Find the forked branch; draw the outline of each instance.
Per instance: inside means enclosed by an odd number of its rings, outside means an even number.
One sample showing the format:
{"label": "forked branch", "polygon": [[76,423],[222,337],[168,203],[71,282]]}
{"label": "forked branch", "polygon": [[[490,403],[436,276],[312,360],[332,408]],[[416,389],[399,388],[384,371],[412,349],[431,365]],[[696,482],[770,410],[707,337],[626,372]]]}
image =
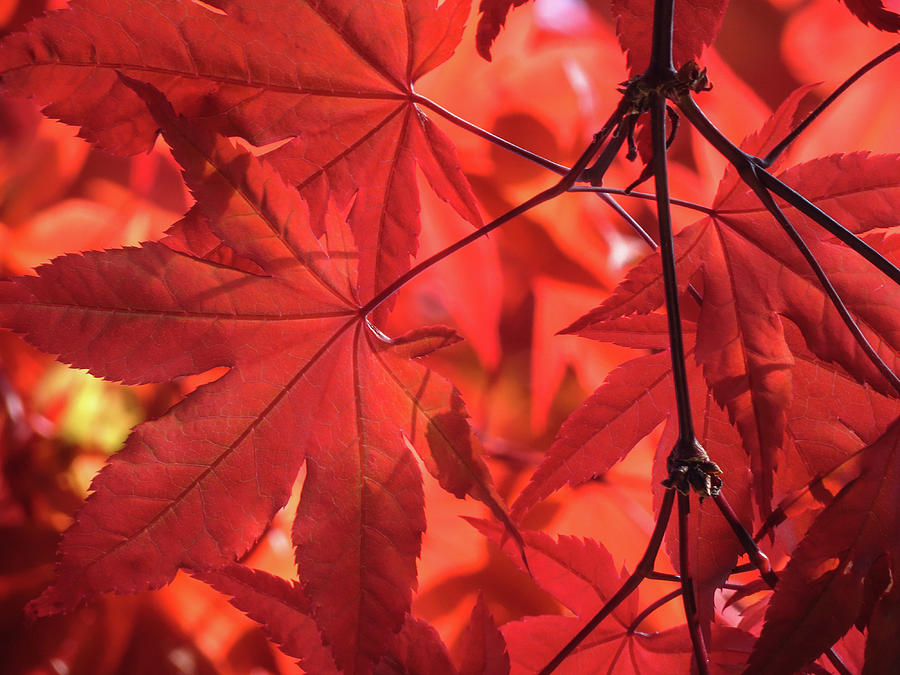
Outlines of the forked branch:
{"label": "forked branch", "polygon": [[665,492],[659,511],[653,531],[644,554],[633,572],[626,580],[619,589],[589,621],[560,651],[540,672],[539,675],[550,675],[590,634],[609,615],[651,574],[670,518],[674,502],[675,491],[670,489]]}
{"label": "forked branch", "polygon": [[676,100],[678,107],[700,134],[734,166],[748,185],[757,180],[765,187],[825,229],[900,286],[900,270],[882,255],[819,208],[766,170],[761,160],[742,151],[721,133],[696,104],[688,93]]}

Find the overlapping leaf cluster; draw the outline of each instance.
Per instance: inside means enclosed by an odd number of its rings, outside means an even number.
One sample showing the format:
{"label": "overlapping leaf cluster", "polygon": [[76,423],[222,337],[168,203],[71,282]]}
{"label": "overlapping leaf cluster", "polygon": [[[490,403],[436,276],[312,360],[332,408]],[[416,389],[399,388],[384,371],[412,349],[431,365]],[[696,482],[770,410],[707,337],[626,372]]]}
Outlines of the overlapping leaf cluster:
{"label": "overlapping leaf cluster", "polygon": [[[531,508],[560,489],[603,475],[667,419],[654,469],[657,504],[662,498],[666,454],[674,439],[674,396],[659,256],[645,257],[606,300],[565,332],[648,352],[620,366],[566,422],[509,516],[496,493],[458,390],[422,363],[425,356],[460,339],[449,327],[425,327],[391,340],[371,325],[389,316],[394,281],[407,271],[419,245],[419,171],[436,195],[477,228],[481,212],[450,141],[428,118],[414,83],[455,51],[470,11],[467,0],[301,1],[75,0],[0,44],[0,74],[6,94],[34,97],[48,115],[79,127],[83,136],[107,151],[126,154],[147,150],[161,131],[197,204],[160,240],[133,248],[65,255],[31,274],[0,283],[0,321],[39,348],[105,379],[153,384],[225,366],[227,373],[193,393],[160,418],[140,425],[92,483],[92,494],[61,542],[55,583],[29,606],[36,617],[70,610],[107,592],[124,593],[162,587],[182,568],[226,595],[309,673],[486,673],[537,671],[614,594],[624,578],[601,543],[515,529]],[[765,545],[783,567],[777,588],[738,623],[725,617],[719,594],[744,550],[709,501],[691,512],[690,558],[713,666],[721,672],[792,673],[809,666],[855,625],[867,633],[866,672],[889,672],[900,660],[895,642],[900,548],[900,400],[849,333],[801,254],[735,171],[728,170],[705,217],[680,231],[675,242],[682,297],[695,319],[684,323],[688,376],[700,443],[725,470],[725,493],[745,528],[782,526]],[[575,616],[530,617],[498,628],[480,600],[455,662],[433,627],[409,614],[425,520],[420,461],[449,493],[482,501],[497,519],[474,524]],[[900,156],[857,152],[772,168],[780,178],[891,260],[899,259]],[[900,364],[900,289],[797,211],[785,207],[875,350],[894,372]],[[633,595],[561,667],[568,672],[674,672],[688,667],[692,646],[686,626],[648,635],[638,630],[645,616]],[[292,531],[297,583],[239,564],[283,506],[301,469],[306,473]],[[698,59],[716,36],[727,2],[675,2],[675,61]],[[615,0],[619,37],[633,75],[649,60],[650,0]],[[791,95],[761,130],[743,142],[742,150],[762,157],[793,127],[805,88]],[[485,56],[515,1],[483,1],[477,46]],[[876,3],[846,2],[851,11],[878,28],[897,30],[896,16]],[[800,496],[812,492],[818,501],[805,518],[780,524]],[[229,139],[279,145],[261,158]],[[819,487],[836,475],[848,475],[832,494]],[[674,561],[679,541],[671,534],[665,541]]]}
{"label": "overlapping leaf cluster", "polygon": [[[126,383],[160,382],[226,365],[230,372],[197,391],[161,418],[140,426],[92,485],[93,493],[63,541],[56,583],[31,605],[36,616],[71,609],[102,592],[130,592],[161,587],[182,567],[222,585],[222,573],[210,571],[247,553],[285,502],[302,465],[307,473],[293,530],[297,564],[303,571],[303,604],[287,595],[281,602],[312,620],[278,627],[280,614],[255,596],[245,603],[292,655],[316,660],[294,644],[327,643],[342,672],[367,672],[385,656],[409,609],[424,522],[421,475],[411,447],[448,492],[480,498],[504,519],[457,390],[416,360],[459,339],[446,327],[426,328],[387,342],[368,326],[372,298],[409,265],[418,232],[415,166],[420,166],[438,193],[476,223],[480,218],[451,146],[412,103],[412,81],[452,53],[467,13],[466,3],[407,2],[388,7],[344,3],[220,4],[139,1],[110,8],[88,1],[48,16],[6,42],[1,57],[6,89],[53,102],[45,112],[81,126],[84,135],[109,151],[132,152],[148,148],[161,128],[198,203],[163,241],[131,249],[66,256],[3,288],[4,323],[65,362]],[[262,162],[221,135],[241,134],[254,143],[293,137]],[[261,595],[275,582],[260,574],[232,576]]]}

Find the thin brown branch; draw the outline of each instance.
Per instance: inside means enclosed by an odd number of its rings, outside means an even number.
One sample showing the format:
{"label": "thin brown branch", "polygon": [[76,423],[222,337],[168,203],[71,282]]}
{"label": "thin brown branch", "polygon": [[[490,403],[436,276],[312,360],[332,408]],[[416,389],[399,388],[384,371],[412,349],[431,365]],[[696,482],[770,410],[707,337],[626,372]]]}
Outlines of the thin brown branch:
{"label": "thin brown branch", "polygon": [[669,602],[679,597],[682,593],[682,589],[678,588],[663,596],[652,603],[636,616],[626,631],[630,634],[636,632],[641,623],[649,617],[654,612]]}
{"label": "thin brown branch", "polygon": [[568,191],[600,150],[621,117],[625,105],[623,99],[602,129],[595,136],[591,143],[582,154],[576,163],[556,184],[544,190],[485,225],[426,259],[413,267],[379,292],[358,311],[360,316],[367,317],[373,310],[410,281],[435,264],[525,212]]}
{"label": "thin brown branch", "polygon": [[690,494],[678,493],[678,501],[679,563],[681,584],[681,592],[687,625],[692,644],[694,661],[699,675],[709,675],[709,659],[704,637],[704,631],[700,624],[693,584],[690,560],[690,534],[688,524],[690,505]]}
{"label": "thin brown branch", "polygon": [[748,184],[757,179],[769,190],[783,199],[837,238],[900,286],[900,270],[882,255],[819,208],[766,170],[761,164],[761,160],[745,153],[722,134],[706,116],[688,94],[677,100],[678,106],[698,132],[730,162]]}
{"label": "thin brown branch", "polygon": [[[627,192],[622,189],[611,188],[599,186],[589,186],[575,185],[568,192],[591,192],[601,194],[631,197],[651,201],[656,201],[657,197],[655,194],[639,192]],[[694,202],[670,197],[670,204],[676,206],[680,206],[703,213],[707,215],[716,215],[717,212],[713,209]]]}
{"label": "thin brown branch", "polygon": [[864,75],[883,62],[900,52],[900,42],[880,54],[864,65],[848,78],[813,110],[808,114],[806,118],[783,139],[761,160],[762,166],[768,167],[775,161],[800,134],[844,93],[847,89]]}
{"label": "thin brown branch", "polygon": [[635,570],[622,585],[619,589],[588,622],[560,651],[539,673],[539,675],[549,675],[585,640],[589,634],[631,594],[652,571],[666,529],[668,524],[674,502],[675,491],[670,489],[665,492],[653,531],[647,547]]}
{"label": "thin brown branch", "polygon": [[651,131],[653,150],[652,165],[656,184],[657,210],[660,233],[660,250],[665,291],[671,357],[679,427],[679,437],[672,454],[678,454],[679,459],[687,459],[691,454],[695,445],[695,436],[690,406],[678,296],[678,289],[670,208],[669,204],[668,171],[665,144],[666,140],[665,117],[665,100],[660,94],[654,94],[651,104]]}

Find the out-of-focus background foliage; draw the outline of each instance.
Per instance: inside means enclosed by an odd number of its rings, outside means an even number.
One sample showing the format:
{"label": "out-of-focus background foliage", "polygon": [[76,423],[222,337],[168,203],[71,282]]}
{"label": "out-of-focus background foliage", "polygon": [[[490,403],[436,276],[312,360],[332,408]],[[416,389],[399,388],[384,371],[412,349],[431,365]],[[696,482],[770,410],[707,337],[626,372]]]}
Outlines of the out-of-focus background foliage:
{"label": "out-of-focus background foliage", "polygon": [[[292,673],[297,667],[268,643],[260,629],[209,588],[183,575],[161,592],[109,598],[72,614],[26,623],[22,607],[52,579],[55,543],[88,493],[91,478],[139,421],[160,415],[197,385],[222,374],[214,372],[160,386],[127,387],[98,380],[41,355],[10,334],[1,333],[0,346],[0,668],[3,673],[113,674]],[[522,217],[428,272],[404,290],[387,331],[432,323],[454,324],[468,340],[433,361],[463,392],[501,492],[510,501],[521,489],[561,422],[630,351],[555,333],[601,301],[645,249],[624,222],[592,195],[567,195]],[[122,246],[160,238],[192,203],[162,142],[149,154],[123,160],[92,149],[74,130],[42,117],[32,102],[0,98],[0,263],[3,275],[21,274],[63,253]],[[605,0],[539,0],[513,12],[488,64],[476,55],[471,29],[453,59],[420,82],[419,90],[459,115],[554,161],[570,164],[613,109],[625,69]],[[836,0],[732,0],[720,38],[704,60],[715,88],[698,99],[713,120],[736,142],[759,126],[778,103],[800,83],[823,82],[807,100],[814,104],[863,62],[892,44],[895,37],[865,28]],[[562,610],[459,517],[485,515],[477,504],[459,501],[426,481],[428,524],[413,611],[436,626],[452,648],[481,590],[497,622]],[[619,566],[634,567],[652,526],[650,464],[655,438],[606,476],[578,490],[559,493],[528,516],[527,527],[601,538]],[[900,60],[867,75],[791,151],[795,161],[853,149],[900,152]],[[546,171],[438,120],[457,144],[461,160],[488,217],[496,216],[554,181]],[[725,163],[685,127],[672,147],[673,196],[704,204],[710,202]],[[296,496],[245,561],[287,577],[295,576],[288,532]],[[427,190],[423,191],[422,256],[466,234],[469,227]],[[66,5],[62,0],[0,0],[0,33],[20,30],[31,16]],[[656,220],[646,200],[622,198],[621,203],[652,233]],[[610,172],[606,185],[623,188],[640,173],[640,165],[621,162]],[[657,629],[682,621],[674,603],[651,617]],[[661,594],[651,581],[640,589],[645,600]],[[692,211],[675,210],[679,226],[693,221]]]}

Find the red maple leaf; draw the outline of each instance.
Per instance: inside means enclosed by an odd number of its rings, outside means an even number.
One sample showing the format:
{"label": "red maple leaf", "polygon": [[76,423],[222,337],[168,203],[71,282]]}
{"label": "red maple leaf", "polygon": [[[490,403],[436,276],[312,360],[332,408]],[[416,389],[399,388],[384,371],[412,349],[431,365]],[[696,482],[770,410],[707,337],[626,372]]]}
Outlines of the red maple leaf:
{"label": "red maple leaf", "polygon": [[81,126],[81,134],[112,152],[133,153],[150,148],[158,126],[139,97],[117,78],[117,72],[156,85],[187,118],[202,118],[205,126],[259,145],[291,138],[269,157],[308,200],[314,231],[321,236],[330,198],[341,208],[351,205],[350,222],[360,254],[359,285],[361,297],[369,297],[405,271],[416,249],[419,228],[416,166],[420,167],[437,193],[473,224],[481,225],[481,216],[450,142],[421,111],[412,83],[451,56],[461,36],[469,5],[468,0],[450,0],[437,7],[435,0],[406,0],[396,4],[351,2],[347,0],[254,3],[243,0],[223,0],[209,4],[178,0],[132,0],[111,4],[97,0],[75,0],[70,7],[30,23],[27,31],[9,37],[0,49],[0,76],[8,93],[32,96],[46,105],[45,114]]}
{"label": "red maple leaf", "polygon": [[167,584],[179,568],[208,568],[240,557],[256,542],[277,510],[283,506],[303,462],[306,478],[292,534],[309,611],[344,672],[362,672],[378,661],[409,608],[424,521],[421,477],[410,444],[445,488],[457,495],[473,494],[504,514],[470,433],[463,401],[453,386],[416,362],[416,358],[459,339],[449,328],[421,329],[387,343],[367,326],[366,310],[356,298],[356,255],[347,226],[333,211],[326,214],[326,233],[318,240],[310,230],[303,200],[273,169],[225,140],[176,117],[167,102],[152,87],[129,83],[145,96],[198,202],[175,241],[199,246],[212,232],[242,264],[233,266],[151,242],[135,248],[63,256],[29,276],[2,283],[0,313],[3,323],[66,362],[106,378],[132,383],[158,382],[224,365],[230,372],[198,390],[158,420],[141,425],[92,484],[93,493],[62,540],[56,583],[32,604],[32,612],[41,615],[70,609],[102,592],[134,592]]}
{"label": "red maple leaf", "polygon": [[[542,532],[523,531],[530,568],[535,581],[576,615],[529,617],[505,624],[501,630],[510,648],[513,674],[539,672],[599,609],[615,594],[626,575],[616,570],[609,552],[595,540],[564,536],[555,540]],[[689,668],[691,645],[686,625],[660,632],[640,631],[638,596],[633,593],[566,658],[554,673],[666,673],[681,672]],[[710,658],[718,672],[739,672],[754,642],[754,637],[740,629],[716,625],[712,631]],[[487,521],[472,521],[476,527],[503,548],[512,561],[521,564],[515,548],[503,543],[503,531]]]}
{"label": "red maple leaf", "polygon": [[[886,392],[892,389],[847,329],[805,259],[755,195],[739,181],[736,171],[729,170],[722,180],[710,216],[684,229],[675,238],[679,280],[684,288],[693,279],[703,290],[703,302],[698,320],[695,356],[719,402],[726,406],[751,458],[760,509],[768,510],[777,453],[784,446],[786,414],[791,401],[793,356],[785,336],[784,318],[797,325],[812,352],[823,361],[836,363],[856,378]],[[862,152],[814,159],[781,172],[781,180],[803,191],[808,199],[878,247],[892,249],[897,243],[874,230],[887,226],[900,205],[900,163],[897,156],[878,156]],[[900,367],[900,316],[887,309],[900,300],[900,289],[873,274],[868,264],[787,205],[784,210],[832,280],[863,334],[890,368]],[[659,258],[654,253],[633,269],[609,299],[568,329],[575,332],[597,321],[651,311],[663,305],[663,283],[659,273]],[[803,90],[794,92],[760,131],[741,145],[746,152],[763,155],[790,125]]]}
{"label": "red maple leaf", "polygon": [[[859,618],[863,609],[867,583],[874,584],[876,598],[887,589],[900,572],[900,541],[897,536],[900,526],[900,422],[895,421],[879,439],[863,450],[861,475],[840,492],[832,503],[820,514],[796,549],[781,577],[768,607],[765,625],[750,660],[747,673],[769,673],[776,675],[793,673],[820,655],[855,623],[868,624],[868,618]],[[891,570],[879,581],[876,575],[880,562]],[[886,662],[897,662],[897,653],[894,647]],[[894,600],[888,596],[885,606]]]}

